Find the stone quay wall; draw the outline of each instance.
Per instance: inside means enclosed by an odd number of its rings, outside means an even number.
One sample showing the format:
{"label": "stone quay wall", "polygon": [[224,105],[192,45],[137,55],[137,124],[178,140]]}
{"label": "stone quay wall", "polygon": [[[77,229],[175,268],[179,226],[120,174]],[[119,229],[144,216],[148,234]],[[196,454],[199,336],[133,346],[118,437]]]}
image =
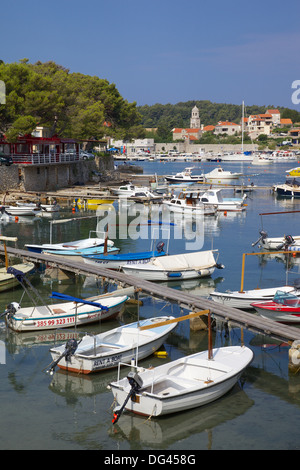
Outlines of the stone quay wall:
{"label": "stone quay wall", "polygon": [[49,191],[76,185],[83,185],[89,182],[98,182],[102,174],[111,173],[114,169],[114,161],[111,155],[106,157],[97,157],[93,160],[82,160],[70,163],[66,163],[38,165],[26,164],[14,164],[10,166],[0,166],[0,192],[13,191],[13,190],[22,191]]}

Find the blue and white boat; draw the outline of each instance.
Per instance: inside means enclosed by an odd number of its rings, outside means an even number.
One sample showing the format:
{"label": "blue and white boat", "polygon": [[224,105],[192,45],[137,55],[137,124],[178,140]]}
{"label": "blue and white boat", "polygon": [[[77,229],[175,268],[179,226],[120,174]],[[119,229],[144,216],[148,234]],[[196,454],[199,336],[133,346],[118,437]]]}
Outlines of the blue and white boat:
{"label": "blue and white boat", "polygon": [[60,256],[66,259],[73,260],[77,258],[78,257],[82,257],[86,255],[98,255],[102,254],[106,251],[108,253],[115,253],[119,252],[120,249],[114,246],[105,248],[105,246],[95,246],[97,247],[92,247],[80,249],[54,250],[43,250],[42,253],[45,254],[49,255]]}
{"label": "blue and white boat", "polygon": [[[105,241],[105,238],[93,237],[89,237],[89,238],[67,242],[55,244],[50,243],[38,245],[24,244],[28,251],[39,253],[47,251],[55,252],[58,251],[68,251],[80,250],[90,248],[96,248],[104,245]],[[107,245],[109,249],[114,246],[114,242],[110,240],[107,240]]]}
{"label": "blue and white boat", "polygon": [[163,256],[167,254],[163,249],[165,243],[161,242],[157,244],[156,249],[149,251],[135,253],[99,254],[89,254],[83,256],[84,262],[91,265],[96,265],[111,269],[119,269],[125,265],[136,265],[145,264],[149,263],[152,259]]}

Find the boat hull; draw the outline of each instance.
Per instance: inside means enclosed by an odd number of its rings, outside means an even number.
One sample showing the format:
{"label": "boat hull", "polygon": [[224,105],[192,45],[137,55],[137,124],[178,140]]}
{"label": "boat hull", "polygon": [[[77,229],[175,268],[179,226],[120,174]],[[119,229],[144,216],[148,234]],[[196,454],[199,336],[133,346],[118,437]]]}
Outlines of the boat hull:
{"label": "boat hull", "polygon": [[163,252],[156,252],[152,252],[136,253],[137,254],[131,253],[132,256],[124,254],[118,255],[98,255],[84,256],[83,259],[86,264],[95,265],[101,266],[110,269],[118,269],[127,264],[132,265],[138,265],[145,264],[149,263],[152,259],[156,257],[164,256],[167,254]]}
{"label": "boat hull", "polygon": [[[20,284],[16,278],[13,274],[8,274],[6,268],[0,268],[0,292],[7,291]],[[12,266],[16,269],[23,272],[24,274],[28,274],[33,271],[35,267],[33,263],[19,263],[21,264],[14,265]]]}
{"label": "boat hull", "polygon": [[[146,370],[139,374],[143,382],[142,388],[136,394],[134,400],[129,400],[125,406],[126,410],[137,414],[154,417],[183,411],[205,405],[218,399],[229,391],[236,383],[245,369],[251,362],[253,358],[253,353],[249,348],[234,346],[213,350],[213,360],[207,359],[207,351],[184,357],[162,366],[157,367],[153,370]],[[120,405],[124,403],[130,389],[127,378],[110,384],[115,401]]]}
{"label": "boat hull", "polygon": [[271,301],[269,306],[260,306],[259,303],[253,303],[253,307],[261,317],[267,318],[277,322],[283,323],[300,324],[300,308],[295,308],[295,309],[284,306],[279,304],[275,304]]}
{"label": "boat hull", "polygon": [[97,307],[95,307],[79,304],[76,311],[75,302],[66,302],[59,304],[49,305],[51,312],[45,306],[20,309],[14,315],[6,316],[6,322],[8,327],[17,332],[33,331],[37,331],[61,328],[68,328],[76,326],[83,325],[99,321],[110,320],[116,317],[119,313],[125,302],[129,296],[114,297],[114,300],[101,298],[93,299],[94,302],[98,302],[108,307],[108,311]]}
{"label": "boat hull", "polygon": [[147,264],[146,266],[138,265],[134,266],[126,265],[121,268],[125,274],[133,275],[150,281],[174,281],[191,279],[207,277],[214,273],[215,267],[200,269],[172,270],[167,271],[163,270],[153,269],[147,268]]}
{"label": "boat hull", "polygon": [[291,286],[282,286],[284,287],[279,287],[263,289],[257,289],[241,292],[237,291],[220,293],[222,292],[216,292],[209,293],[213,301],[235,308],[246,309],[253,309],[250,303],[257,302],[262,302],[272,300],[277,291],[280,290],[286,292],[292,292],[296,289]]}
{"label": "boat hull", "polygon": [[[175,319],[169,316],[167,317],[157,317],[125,326],[125,328],[135,327],[135,332],[131,344],[125,345],[106,343],[103,337],[103,343],[98,344],[98,348],[101,348],[101,353],[88,356],[85,352],[80,350],[70,357],[68,361],[63,357],[59,362],[57,367],[72,372],[87,374],[98,372],[117,367],[119,363],[129,364],[133,358],[136,360],[141,360],[153,354],[156,350],[160,348],[170,333],[177,325],[177,323],[157,328],[158,334],[152,334],[148,337],[139,332],[137,326],[138,324],[142,326],[151,322],[160,322],[166,320]],[[53,361],[57,361],[63,350],[61,346],[58,350],[54,348],[50,350]],[[90,349],[92,349],[92,341],[90,338]],[[155,328],[151,330],[154,332]]]}

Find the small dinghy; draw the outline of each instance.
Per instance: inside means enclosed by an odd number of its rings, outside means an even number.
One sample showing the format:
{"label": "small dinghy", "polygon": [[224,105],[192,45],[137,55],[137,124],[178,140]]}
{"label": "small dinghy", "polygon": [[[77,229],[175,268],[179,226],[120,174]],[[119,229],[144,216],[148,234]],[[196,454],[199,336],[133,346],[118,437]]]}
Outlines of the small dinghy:
{"label": "small dinghy", "polygon": [[167,255],[167,253],[163,251],[164,245],[163,241],[157,244],[156,249],[150,251],[140,252],[134,253],[110,254],[105,253],[96,255],[84,255],[83,259],[85,263],[93,265],[99,265],[109,269],[119,269],[126,264],[145,264],[149,262],[154,258]]}
{"label": "small dinghy", "polygon": [[257,311],[259,315],[266,318],[271,319],[277,322],[286,323],[300,323],[300,297],[291,293],[278,290],[271,301],[263,302],[254,302],[250,305]]}
{"label": "small dinghy", "polygon": [[237,382],[245,369],[251,362],[253,358],[253,352],[246,346],[231,346],[211,349],[211,338],[209,334],[209,351],[204,351],[180,358],[176,360],[154,368],[148,369],[139,368],[135,371],[131,371],[125,378],[109,383],[114,397],[118,405],[114,410],[114,417],[112,422],[116,423],[124,409],[140,415],[155,417],[173,413],[205,405],[219,398],[229,391]]}
{"label": "small dinghy", "polygon": [[[110,297],[98,296],[85,299],[81,299],[52,291],[52,297],[65,301],[57,304],[44,304],[38,292],[26,277],[24,273],[13,268],[9,267],[7,271],[14,276],[28,294],[34,304],[30,307],[22,307],[16,302],[11,302],[0,316],[4,316],[8,327],[17,332],[45,330],[59,328],[67,328],[99,321],[111,319],[116,317],[120,311],[128,297],[127,295]],[[41,305],[38,305],[33,296],[41,300]]]}
{"label": "small dinghy", "polygon": [[[141,359],[148,357],[161,347],[167,337],[174,329],[178,325],[173,316],[165,316],[161,317],[156,317],[121,326],[116,328],[94,336],[85,335],[79,343],[73,338],[70,343],[49,349],[54,362],[49,371],[52,374],[57,364],[59,368],[73,372],[87,374],[111,368],[117,367],[120,362],[129,364],[132,360],[132,358],[136,358],[136,362]],[[153,326],[151,330],[142,331],[140,327]],[[162,325],[162,322],[167,322],[174,319],[174,323]]]}

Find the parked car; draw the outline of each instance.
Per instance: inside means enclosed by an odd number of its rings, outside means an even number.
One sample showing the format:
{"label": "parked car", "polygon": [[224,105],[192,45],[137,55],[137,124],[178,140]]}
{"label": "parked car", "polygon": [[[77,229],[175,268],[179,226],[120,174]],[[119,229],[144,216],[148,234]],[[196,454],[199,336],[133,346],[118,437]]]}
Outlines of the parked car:
{"label": "parked car", "polygon": [[80,151],[80,159],[86,160],[91,158],[95,158],[95,155],[93,153],[89,153],[84,151]]}
{"label": "parked car", "polygon": [[1,167],[4,163],[4,165],[9,166],[14,163],[13,162],[13,161],[11,156],[3,155],[5,154],[0,154],[0,165]]}

